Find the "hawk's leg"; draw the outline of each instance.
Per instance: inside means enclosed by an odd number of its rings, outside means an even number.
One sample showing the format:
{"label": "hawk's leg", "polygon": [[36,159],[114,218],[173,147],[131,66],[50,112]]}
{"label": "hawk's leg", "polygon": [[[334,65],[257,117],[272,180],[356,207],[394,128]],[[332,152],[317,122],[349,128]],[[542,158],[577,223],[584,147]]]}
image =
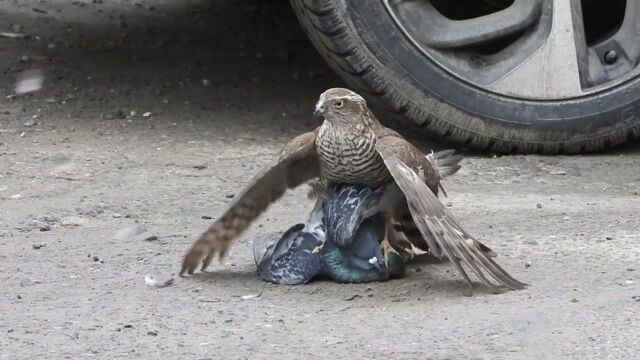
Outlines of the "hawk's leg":
{"label": "hawk's leg", "polygon": [[393,247],[392,243],[396,243],[398,238],[407,238],[402,232],[396,230],[393,226],[394,220],[392,216],[385,216],[385,235],[381,242],[381,246],[385,265],[389,271],[391,278],[402,278],[405,274],[405,261],[401,254]]}
{"label": "hawk's leg", "polygon": [[384,237],[381,242],[381,245],[385,263],[386,266],[389,267],[389,259],[390,255],[394,254],[400,257],[400,254],[393,247],[390,242],[390,232],[395,230],[393,229],[392,216],[390,215],[385,215],[385,228]]}

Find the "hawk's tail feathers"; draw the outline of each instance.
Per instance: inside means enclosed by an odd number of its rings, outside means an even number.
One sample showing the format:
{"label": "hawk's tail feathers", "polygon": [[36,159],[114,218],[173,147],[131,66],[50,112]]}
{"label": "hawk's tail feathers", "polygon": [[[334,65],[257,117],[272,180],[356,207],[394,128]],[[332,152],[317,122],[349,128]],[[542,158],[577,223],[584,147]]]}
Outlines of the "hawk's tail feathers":
{"label": "hawk's tail feathers", "polygon": [[461,167],[460,162],[464,157],[461,155],[456,155],[454,149],[448,149],[442,151],[436,152],[432,152],[426,156],[428,161],[433,164],[434,167],[437,171],[441,180],[456,173]]}

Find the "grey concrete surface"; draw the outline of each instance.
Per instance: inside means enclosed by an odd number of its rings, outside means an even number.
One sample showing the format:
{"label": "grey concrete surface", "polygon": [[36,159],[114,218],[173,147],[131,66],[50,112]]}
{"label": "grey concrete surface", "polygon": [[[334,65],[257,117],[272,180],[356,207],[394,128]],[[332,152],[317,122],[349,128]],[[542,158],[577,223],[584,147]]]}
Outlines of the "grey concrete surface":
{"label": "grey concrete surface", "polygon": [[[469,153],[460,172],[446,182],[451,209],[468,230],[495,248],[504,267],[531,286],[527,290],[497,295],[485,293],[479,285],[473,297],[463,297],[463,285],[451,264],[430,259],[413,264],[406,279],[363,285],[340,285],[324,281],[293,287],[265,284],[256,276],[250,241],[255,234],[282,230],[303,219],[311,207],[303,188],[293,191],[267,212],[210,273],[180,280],[163,289],[148,288],[144,279],[148,274],[163,279],[176,275],[183,252],[240,188],[271,159],[290,137],[320,124],[310,114],[318,94],[327,87],[341,85],[307,43],[285,1],[132,0],[106,1],[0,0],[0,31],[27,34],[25,38],[0,37],[0,359],[140,358],[145,359],[300,359],[305,358],[400,359],[633,359],[640,353],[640,231],[640,146],[632,144],[605,154],[570,157],[513,156],[493,157]],[[14,96],[14,80],[22,70],[44,69],[44,88],[35,94]],[[425,148],[441,146],[416,139],[413,127],[394,124]],[[143,226],[147,234],[133,237],[136,226]],[[244,300],[242,296],[263,292],[259,299]]]}

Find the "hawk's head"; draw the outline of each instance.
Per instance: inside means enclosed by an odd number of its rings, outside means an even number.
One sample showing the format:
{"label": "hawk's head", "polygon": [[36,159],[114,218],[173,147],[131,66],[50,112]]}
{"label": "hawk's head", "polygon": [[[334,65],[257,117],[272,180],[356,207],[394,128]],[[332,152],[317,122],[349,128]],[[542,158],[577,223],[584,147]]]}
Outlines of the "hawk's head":
{"label": "hawk's head", "polygon": [[335,125],[350,126],[367,125],[366,117],[370,117],[366,102],[364,98],[351,90],[343,88],[331,88],[321,94],[315,108],[314,115],[319,116],[323,116],[326,120]]}

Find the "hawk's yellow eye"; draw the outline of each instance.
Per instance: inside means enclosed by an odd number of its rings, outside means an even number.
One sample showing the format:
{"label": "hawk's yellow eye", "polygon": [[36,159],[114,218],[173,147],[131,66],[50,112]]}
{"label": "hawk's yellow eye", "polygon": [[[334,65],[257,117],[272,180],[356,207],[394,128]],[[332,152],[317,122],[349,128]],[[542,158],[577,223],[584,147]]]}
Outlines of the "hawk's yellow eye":
{"label": "hawk's yellow eye", "polygon": [[344,107],[344,101],[340,100],[334,103],[334,107],[338,109],[340,109]]}

